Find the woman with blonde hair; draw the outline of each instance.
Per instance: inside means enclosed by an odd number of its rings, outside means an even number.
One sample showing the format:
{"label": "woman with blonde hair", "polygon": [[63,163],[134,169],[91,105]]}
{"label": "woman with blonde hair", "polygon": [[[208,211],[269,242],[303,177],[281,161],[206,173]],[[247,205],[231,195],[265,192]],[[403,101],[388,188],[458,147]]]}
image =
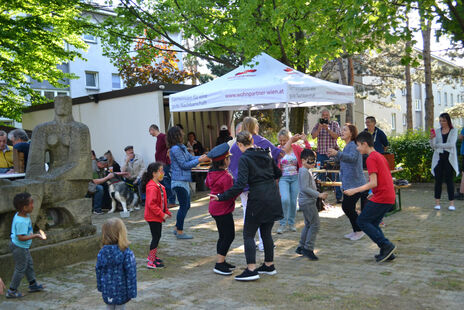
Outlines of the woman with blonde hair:
{"label": "woman with blonde hair", "polygon": [[[242,126],[241,130],[249,132],[252,136],[253,140],[253,145],[265,149],[269,149],[271,157],[277,165],[279,158],[281,158],[283,154],[282,150],[276,147],[269,141],[265,138],[259,135],[259,124],[256,118],[252,117],[245,117],[242,122]],[[231,157],[231,161],[229,166],[229,170],[232,174],[236,181],[238,177],[238,168],[239,160],[243,153],[235,142],[230,149]],[[240,195],[243,211],[244,216],[245,218],[248,196],[248,187],[245,187],[243,191]],[[263,242],[260,236],[259,241],[258,248],[260,251],[264,251]],[[258,229],[258,234],[260,235],[260,231]]]}
{"label": "woman with blonde hair", "polygon": [[113,156],[110,150],[108,150],[104,155],[108,162],[108,167],[111,173],[112,172],[121,172],[121,168],[119,164],[115,161]]}
{"label": "woman with blonde hair", "polygon": [[279,146],[277,146],[285,152],[283,157],[279,159],[278,164],[279,167],[282,171],[282,176],[279,180],[279,189],[281,197],[284,218],[280,221],[280,225],[276,232],[280,234],[287,230],[287,224],[289,230],[296,232],[295,221],[297,198],[299,192],[298,179],[298,172],[302,164],[300,156],[302,151],[304,148],[296,143],[299,139],[303,140],[307,149],[311,149],[311,146],[306,139],[306,135],[302,134],[291,135],[289,131],[284,128],[278,132]]}

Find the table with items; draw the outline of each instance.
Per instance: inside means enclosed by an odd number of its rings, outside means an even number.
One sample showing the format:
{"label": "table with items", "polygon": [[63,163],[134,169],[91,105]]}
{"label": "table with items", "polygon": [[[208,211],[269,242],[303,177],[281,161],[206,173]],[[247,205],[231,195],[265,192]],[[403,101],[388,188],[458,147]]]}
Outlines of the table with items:
{"label": "table with items", "polygon": [[[387,216],[402,210],[401,189],[410,188],[411,184],[404,182],[398,182],[393,178],[396,197],[395,205],[393,209],[387,214]],[[341,187],[343,182],[337,181],[332,181],[328,176],[332,173],[340,173],[340,170],[334,169],[313,169],[312,171],[313,173],[322,174],[322,173],[327,174],[327,181],[320,181],[319,183],[323,189],[323,187]],[[390,170],[391,174],[397,173],[403,169],[398,169]],[[367,169],[363,171],[367,174]]]}

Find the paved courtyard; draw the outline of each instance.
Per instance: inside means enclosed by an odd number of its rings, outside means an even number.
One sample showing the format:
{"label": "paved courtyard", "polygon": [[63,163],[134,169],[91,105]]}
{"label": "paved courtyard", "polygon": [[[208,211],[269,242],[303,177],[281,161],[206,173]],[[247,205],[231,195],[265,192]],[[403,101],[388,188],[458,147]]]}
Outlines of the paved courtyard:
{"label": "paved courtyard", "polygon": [[[321,230],[316,243],[316,253],[321,260],[314,263],[294,253],[303,223],[301,212],[297,214],[297,231],[274,236],[276,246],[275,261],[278,274],[274,276],[263,276],[256,282],[243,283],[213,273],[217,233],[213,219],[208,215],[208,198],[198,194],[186,221],[186,231],[194,235],[193,240],[176,240],[172,232],[175,219],[170,219],[163,227],[163,234],[159,248],[159,256],[164,260],[167,267],[161,270],[150,270],[145,268],[145,261],[151,237],[148,226],[143,219],[143,210],[132,213],[131,217],[124,220],[128,226],[131,248],[136,254],[138,266],[138,297],[127,304],[126,309],[273,309],[411,309],[462,309],[464,302],[464,203],[457,200],[457,211],[451,212],[446,209],[438,212],[433,209],[433,189],[430,184],[412,186],[403,192],[403,211],[386,218],[384,232],[398,247],[397,259],[390,263],[376,264],[373,257],[378,251],[375,245],[366,237],[358,241],[349,241],[342,236],[350,231],[349,222],[338,205],[321,213]],[[48,286],[45,292],[28,294],[20,300],[10,300],[0,297],[0,309],[105,309],[100,293],[96,290],[95,259],[57,269],[51,272],[38,275],[38,280]],[[228,261],[237,264],[237,275],[245,265],[242,242],[242,210],[238,201],[235,213],[236,235]],[[103,221],[113,215],[94,216],[94,223],[100,228]],[[24,279],[20,290],[26,292],[27,288]],[[258,251],[258,262],[262,261],[264,255]]]}

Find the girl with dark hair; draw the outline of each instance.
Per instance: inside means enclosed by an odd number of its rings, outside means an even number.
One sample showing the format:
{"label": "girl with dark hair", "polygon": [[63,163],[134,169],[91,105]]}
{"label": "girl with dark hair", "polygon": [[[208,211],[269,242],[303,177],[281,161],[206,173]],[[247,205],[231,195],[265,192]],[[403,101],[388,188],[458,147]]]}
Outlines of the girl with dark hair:
{"label": "girl with dark hair", "polygon": [[[234,224],[233,213],[235,206],[235,196],[230,199],[225,201],[220,201],[210,200],[209,207],[209,212],[214,219],[218,230],[219,236],[217,243],[217,260],[213,271],[218,274],[223,275],[231,275],[235,266],[230,264],[225,261],[226,256],[235,237],[235,228]],[[227,143],[223,143],[211,150],[208,155],[212,160],[212,167],[207,174],[206,185],[211,190],[211,194],[217,194],[225,191],[232,187],[233,183],[233,178],[227,169],[230,163],[230,158],[229,147]]]}
{"label": "girl with dark hair", "polygon": [[[357,129],[354,125],[347,123],[343,128],[341,138],[347,143],[342,151],[338,151],[334,149],[329,149],[328,152],[329,156],[333,157],[340,162],[340,177],[342,184],[342,193],[346,190],[363,186],[366,182],[363,172],[363,161],[362,156],[357,149],[357,146],[355,141],[357,134]],[[356,211],[356,204],[359,199],[361,199],[361,209],[363,209],[367,198],[368,192],[360,192],[350,196],[343,194],[342,208],[345,214],[348,218],[351,224],[353,231],[350,233],[343,236],[346,238],[354,241],[361,239],[365,234],[357,224],[358,213]]]}
{"label": "girl with dark hair", "polygon": [[[236,144],[243,153],[239,160],[238,177],[233,186],[222,194],[210,195],[213,200],[226,201],[231,199],[241,193],[246,186],[249,185],[248,204],[246,210],[243,233],[247,266],[243,273],[235,277],[236,280],[242,281],[259,280],[259,274],[264,274],[273,275],[277,273],[273,263],[274,253],[274,245],[271,232],[274,222],[283,218],[281,201],[279,191],[277,187],[276,180],[280,178],[282,173],[275,162],[269,155],[269,151],[258,147],[254,147],[252,135],[246,131],[242,131],[237,136]],[[256,245],[254,239],[259,227],[264,246],[265,259],[263,264],[258,268],[256,268]]]}
{"label": "girl with dark hair", "polygon": [[450,117],[448,113],[442,113],[439,117],[440,128],[435,129],[431,128],[430,141],[431,146],[434,150],[431,169],[435,179],[435,185],[434,196],[436,201],[435,206],[435,210],[441,210],[440,201],[442,188],[442,184],[444,181],[447,185],[449,204],[448,210],[455,211],[454,200],[454,173],[459,174],[456,145],[458,133],[457,131],[452,125]]}
{"label": "girl with dark hair", "polygon": [[190,153],[191,154],[195,156],[199,156],[203,154],[204,153],[204,149],[201,143],[198,141],[194,132],[189,132],[187,136],[188,140],[186,145],[187,149]]}
{"label": "girl with dark hair", "polygon": [[144,218],[148,222],[152,237],[149,254],[147,258],[147,268],[155,269],[164,267],[162,260],[157,257],[157,249],[160,238],[161,238],[162,224],[168,217],[171,217],[171,213],[167,206],[167,198],[165,188],[160,182],[164,178],[163,163],[159,162],[155,162],[150,164],[147,168],[147,171],[143,174],[141,182],[142,191],[146,193],[145,208]]}
{"label": "girl with dark hair", "polygon": [[189,153],[186,147],[183,143],[183,131],[179,127],[175,126],[170,128],[167,134],[167,141],[170,148],[171,168],[171,188],[176,194],[179,201],[179,209],[177,213],[174,233],[178,239],[192,239],[193,237],[183,232],[184,228],[184,220],[190,207],[190,187],[189,182],[192,182],[191,173],[191,168],[195,167],[201,162],[209,161],[209,159],[206,155],[198,156],[194,156]]}

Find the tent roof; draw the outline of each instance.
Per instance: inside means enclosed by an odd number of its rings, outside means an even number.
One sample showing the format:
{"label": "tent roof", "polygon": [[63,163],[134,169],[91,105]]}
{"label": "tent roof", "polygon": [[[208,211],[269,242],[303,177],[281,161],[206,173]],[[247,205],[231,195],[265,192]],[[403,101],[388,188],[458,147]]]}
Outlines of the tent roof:
{"label": "tent roof", "polygon": [[235,110],[284,108],[288,102],[289,107],[304,106],[312,106],[354,103],[354,87],[341,85],[312,77],[291,68],[285,65],[266,54],[263,53],[253,58],[249,65],[243,65],[225,75],[205,84],[169,96],[170,112],[218,110]]}

